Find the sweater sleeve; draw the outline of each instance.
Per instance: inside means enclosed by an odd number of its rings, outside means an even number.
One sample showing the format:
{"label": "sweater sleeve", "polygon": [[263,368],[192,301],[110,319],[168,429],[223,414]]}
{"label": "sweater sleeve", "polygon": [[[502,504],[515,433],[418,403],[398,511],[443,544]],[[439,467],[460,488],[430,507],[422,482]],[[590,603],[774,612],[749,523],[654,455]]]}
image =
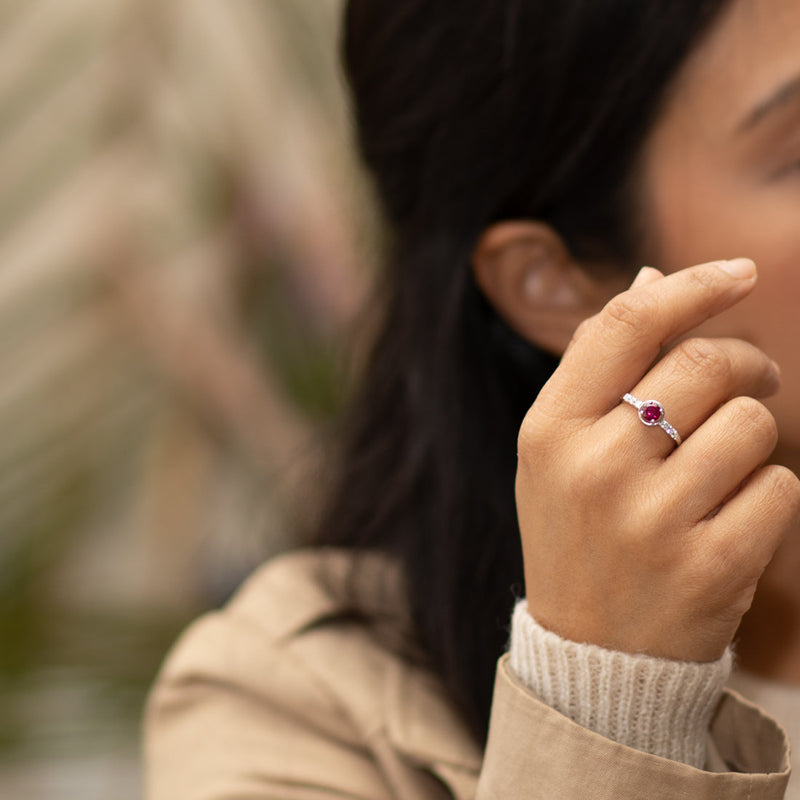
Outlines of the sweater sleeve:
{"label": "sweater sleeve", "polygon": [[617,742],[641,751],[702,768],[706,758],[706,739],[710,720],[731,670],[733,658],[730,646],[718,661],[707,663],[682,662],[609,650],[595,645],[569,641],[544,628],[528,613],[526,601],[522,599],[516,606],[512,619],[509,661],[512,670],[522,682],[547,704],[580,725]]}

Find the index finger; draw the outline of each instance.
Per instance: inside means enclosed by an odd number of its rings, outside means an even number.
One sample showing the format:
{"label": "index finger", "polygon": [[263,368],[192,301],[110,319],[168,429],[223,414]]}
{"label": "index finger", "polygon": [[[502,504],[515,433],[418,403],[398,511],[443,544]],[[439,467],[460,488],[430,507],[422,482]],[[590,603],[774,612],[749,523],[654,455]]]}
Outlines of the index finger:
{"label": "index finger", "polygon": [[743,299],[756,283],[756,267],[751,259],[736,259],[732,261],[716,261],[674,272],[654,282],[631,288],[611,299],[600,312],[589,320],[585,332],[566,352],[559,366],[538,396],[536,404],[551,416],[598,418],[620,403],[621,397],[640,381],[666,343],[684,334]]}

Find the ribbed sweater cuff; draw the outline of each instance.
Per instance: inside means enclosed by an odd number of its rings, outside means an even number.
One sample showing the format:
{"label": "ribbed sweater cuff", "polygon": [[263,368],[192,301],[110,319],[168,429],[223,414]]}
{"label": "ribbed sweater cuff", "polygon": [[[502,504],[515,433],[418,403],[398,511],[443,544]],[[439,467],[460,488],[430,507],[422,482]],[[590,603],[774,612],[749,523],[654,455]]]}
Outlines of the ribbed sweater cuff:
{"label": "ribbed sweater cuff", "polygon": [[579,724],[624,745],[700,768],[705,764],[707,733],[710,719],[732,667],[733,657],[730,646],[718,661],[707,663],[683,662],[609,650],[595,645],[578,643],[564,639],[539,625],[527,611],[526,600],[516,604],[512,620],[510,665],[519,678],[546,703]]}

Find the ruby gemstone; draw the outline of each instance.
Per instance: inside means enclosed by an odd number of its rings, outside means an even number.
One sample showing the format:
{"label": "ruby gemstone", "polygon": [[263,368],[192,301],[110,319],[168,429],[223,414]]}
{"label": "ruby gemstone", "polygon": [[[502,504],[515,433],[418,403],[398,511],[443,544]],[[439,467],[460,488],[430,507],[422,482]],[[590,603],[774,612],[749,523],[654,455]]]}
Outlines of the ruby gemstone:
{"label": "ruby gemstone", "polygon": [[663,418],[663,408],[656,401],[648,401],[642,405],[640,412],[640,416],[645,423],[652,425],[656,424]]}

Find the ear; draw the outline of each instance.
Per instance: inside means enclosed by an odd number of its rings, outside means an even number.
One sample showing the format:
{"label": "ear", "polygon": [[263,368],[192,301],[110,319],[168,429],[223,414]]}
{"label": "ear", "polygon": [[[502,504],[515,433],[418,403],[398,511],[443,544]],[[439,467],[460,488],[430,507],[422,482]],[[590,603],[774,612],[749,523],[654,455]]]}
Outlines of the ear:
{"label": "ear", "polygon": [[556,355],[563,355],[579,323],[598,312],[609,299],[628,285],[623,278],[618,282],[593,278],[572,257],[561,237],[548,225],[535,221],[502,221],[486,229],[473,250],[472,267],[477,284],[499,315],[523,338]]}

